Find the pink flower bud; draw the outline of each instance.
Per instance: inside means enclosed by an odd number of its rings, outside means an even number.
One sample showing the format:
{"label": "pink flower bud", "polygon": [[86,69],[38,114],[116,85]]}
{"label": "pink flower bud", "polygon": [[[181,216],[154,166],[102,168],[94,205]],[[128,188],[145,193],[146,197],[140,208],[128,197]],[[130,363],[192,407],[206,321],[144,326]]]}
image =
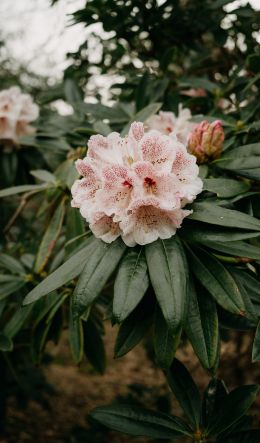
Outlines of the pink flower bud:
{"label": "pink flower bud", "polygon": [[195,128],[190,135],[188,141],[188,148],[189,152],[197,157],[197,163],[200,164],[206,163],[212,160],[219,158],[223,149],[224,133],[221,121],[217,120],[211,123],[205,120],[198,124]]}

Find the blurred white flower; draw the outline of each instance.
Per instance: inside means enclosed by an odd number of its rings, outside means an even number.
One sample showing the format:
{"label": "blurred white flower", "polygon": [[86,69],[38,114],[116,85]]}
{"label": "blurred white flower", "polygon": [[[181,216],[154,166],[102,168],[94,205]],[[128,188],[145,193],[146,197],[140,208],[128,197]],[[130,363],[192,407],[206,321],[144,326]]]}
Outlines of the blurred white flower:
{"label": "blurred white flower", "polygon": [[29,134],[34,132],[34,128],[28,124],[37,119],[39,112],[39,108],[33,101],[30,95],[22,93],[19,87],[12,87],[8,89],[0,91],[0,139],[10,140],[16,142],[19,136]]}
{"label": "blurred white flower", "polygon": [[150,117],[146,120],[145,124],[148,129],[154,129],[159,131],[164,134],[168,135],[173,132],[176,136],[179,141],[186,145],[190,132],[194,129],[195,125],[194,123],[190,121],[192,116],[190,110],[187,108],[183,108],[181,103],[178,110],[178,116],[171,112],[160,111],[158,115],[154,115]]}

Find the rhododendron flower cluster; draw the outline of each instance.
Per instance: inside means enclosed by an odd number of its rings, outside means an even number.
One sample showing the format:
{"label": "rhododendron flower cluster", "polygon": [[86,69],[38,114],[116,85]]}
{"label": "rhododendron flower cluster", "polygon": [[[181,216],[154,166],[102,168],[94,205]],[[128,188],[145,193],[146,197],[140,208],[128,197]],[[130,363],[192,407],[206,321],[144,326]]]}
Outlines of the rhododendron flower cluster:
{"label": "rhododendron flower cluster", "polygon": [[188,139],[188,151],[197,157],[198,164],[203,164],[215,159],[219,158],[223,149],[224,136],[224,132],[221,121],[217,120],[211,123],[205,120],[204,120],[194,128]]}
{"label": "rhododendron flower cluster", "polygon": [[148,129],[154,129],[159,131],[167,135],[174,133],[179,141],[186,145],[189,135],[196,125],[197,124],[190,121],[192,116],[190,110],[187,108],[182,108],[182,105],[180,103],[178,112],[178,116],[171,112],[160,111],[158,115],[154,115],[148,118],[145,123]]}
{"label": "rhododendron flower cluster", "polygon": [[12,88],[0,91],[0,139],[6,139],[16,142],[19,136],[32,133],[35,130],[28,124],[37,119],[39,112],[39,108],[33,101],[30,95],[22,93],[19,87],[10,87]]}
{"label": "rhododendron flower cluster", "polygon": [[128,246],[143,245],[154,241],[159,238],[165,239],[171,237],[181,225],[183,218],[189,215],[192,211],[183,209],[186,204],[192,202],[202,189],[202,182],[198,175],[198,167],[196,163],[196,158],[188,153],[185,146],[178,140],[174,133],[170,135],[165,135],[156,130],[145,132],[143,123],[136,122],[131,125],[129,133],[124,139],[117,133],[112,133],[106,137],[99,135],[92,136],[89,141],[87,156],[82,160],[76,160],[76,167],[79,173],[83,178],[76,180],[72,187],[72,206],[80,209],[81,214],[87,221],[94,235],[109,243],[121,236],[123,240]]}

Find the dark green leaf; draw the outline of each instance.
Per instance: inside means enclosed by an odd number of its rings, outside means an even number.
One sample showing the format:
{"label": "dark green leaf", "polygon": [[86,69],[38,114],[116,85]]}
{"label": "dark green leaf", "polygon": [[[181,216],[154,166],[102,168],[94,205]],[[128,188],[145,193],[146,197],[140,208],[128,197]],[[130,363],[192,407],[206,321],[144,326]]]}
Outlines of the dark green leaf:
{"label": "dark green leaf", "polygon": [[207,203],[195,203],[193,206],[194,212],[188,217],[191,219],[215,225],[223,226],[228,227],[232,227],[238,229],[245,229],[254,231],[260,231],[260,221],[257,219],[241,212],[224,208],[219,206],[215,204]]}
{"label": "dark green leaf", "polygon": [[179,419],[158,412],[146,410],[142,408],[134,406],[120,405],[95,408],[91,413],[91,417],[108,427],[114,430],[135,436],[146,436],[151,438],[172,439],[184,435],[189,435],[186,425]]}
{"label": "dark green leaf", "polygon": [[220,178],[214,178],[216,179],[210,178],[212,179],[204,179],[203,182],[203,190],[206,190],[217,194],[218,197],[223,198],[227,198],[235,196],[242,193],[246,192],[250,189],[250,185],[247,183],[240,181],[230,179]]}
{"label": "dark green leaf", "polygon": [[167,379],[170,387],[177,399],[185,414],[196,428],[198,430],[200,426],[201,416],[201,402],[200,395],[199,391],[187,369],[185,367],[179,360],[175,359],[170,369],[167,373]]}
{"label": "dark green leaf", "polygon": [[86,357],[96,370],[101,374],[105,373],[106,365],[106,357],[104,345],[101,335],[101,332],[93,320],[92,316],[90,316],[87,321],[88,322],[83,322],[84,338],[84,352]]}
{"label": "dark green leaf", "polygon": [[91,255],[89,257],[81,274],[74,292],[74,314],[80,317],[99,295],[105,284],[113,272],[116,268],[126,249],[126,245],[119,239],[109,244],[105,243],[101,240],[95,239],[94,244],[94,248]]}
{"label": "dark green leaf", "polygon": [[10,337],[9,337],[2,333],[0,333],[0,351],[7,352],[11,352],[13,349],[13,343]]}
{"label": "dark green leaf", "polygon": [[189,301],[187,319],[184,329],[187,336],[191,343],[196,354],[204,368],[209,370],[214,371],[217,366],[219,358],[219,334],[218,317],[215,303],[209,295],[202,287],[198,287],[197,294],[193,283],[191,279],[189,287]]}
{"label": "dark green leaf", "polygon": [[253,344],[252,359],[253,362],[260,361],[260,320],[259,322],[256,330],[254,342]]}
{"label": "dark green leaf", "polygon": [[118,271],[114,288],[113,311],[113,315],[118,322],[121,322],[132,312],[143,297],[148,287],[149,283],[146,259],[142,248],[138,249],[130,249],[123,259]]}
{"label": "dark green leaf", "polygon": [[218,435],[230,427],[240,419],[244,415],[245,415],[255,400],[258,392],[259,391],[259,387],[255,385],[249,385],[243,386],[237,388],[230,393],[222,403],[221,408],[217,414],[211,420],[207,430],[210,435]]}
{"label": "dark green leaf", "polygon": [[72,307],[72,297],[70,300],[69,325],[69,337],[70,345],[72,356],[74,360],[77,364],[80,363],[83,357],[84,345],[83,330],[82,321],[78,316],[77,318],[73,316]]}
{"label": "dark green leaf", "polygon": [[187,276],[188,272],[186,259],[181,242],[176,236],[168,240],[158,240],[150,244],[145,247],[150,279],[156,295],[157,299],[169,328],[176,331],[182,326],[185,320],[186,307],[187,303]]}
{"label": "dark green leaf", "polygon": [[236,314],[244,315],[245,311],[245,307],[243,299],[239,291],[239,289],[235,281],[227,270],[218,260],[208,253],[200,248],[192,250],[189,249],[189,255],[191,267],[196,277],[200,282],[210,293],[221,306],[225,309]]}
{"label": "dark green leaf", "polygon": [[41,273],[45,267],[52,253],[57,241],[61,231],[64,217],[65,213],[65,201],[64,199],[60,202],[58,202],[58,205],[49,223],[41,241],[36,258],[35,269],[35,273]]}
{"label": "dark green leaf", "polygon": [[86,261],[88,257],[92,253],[94,242],[90,241],[94,238],[92,237],[86,241],[87,245],[83,247],[80,251],[75,254],[61,266],[57,269],[44,280],[29,293],[25,298],[23,304],[26,305],[31,303],[37,300],[47,294],[64,285],[79,275],[84,267]]}
{"label": "dark green leaf", "polygon": [[117,358],[121,357],[127,353],[141,341],[151,325],[153,320],[153,300],[151,300],[150,294],[148,294],[122,324],[119,329],[115,345],[115,357]]}
{"label": "dark green leaf", "polygon": [[154,345],[157,364],[164,369],[168,369],[173,361],[176,351],[180,341],[181,332],[182,332],[181,328],[176,331],[169,329],[160,309],[158,305],[156,312],[154,328]]}

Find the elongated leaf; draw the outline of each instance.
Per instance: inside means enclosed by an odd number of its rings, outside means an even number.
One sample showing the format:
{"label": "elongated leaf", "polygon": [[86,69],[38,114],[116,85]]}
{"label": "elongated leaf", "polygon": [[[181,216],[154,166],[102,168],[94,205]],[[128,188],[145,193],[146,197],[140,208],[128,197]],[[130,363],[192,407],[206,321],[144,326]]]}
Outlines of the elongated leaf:
{"label": "elongated leaf", "polygon": [[26,284],[25,280],[21,279],[14,279],[14,281],[12,281],[1,284],[0,289],[0,300],[4,299],[5,298],[14,293],[20,289]]}
{"label": "elongated leaf", "polygon": [[210,435],[218,435],[223,432],[230,427],[235,423],[244,415],[245,415],[253,403],[259,391],[259,386],[253,385],[248,385],[246,386],[242,386],[237,388],[230,393],[222,403],[221,408],[217,414],[213,416],[211,421],[207,429]]}
{"label": "elongated leaf", "polygon": [[231,256],[240,257],[250,258],[258,260],[260,260],[260,248],[245,242],[241,241],[227,242],[228,243],[221,242],[217,242],[205,241],[204,244],[213,249],[217,251],[223,252]]}
{"label": "elongated leaf", "polygon": [[119,239],[109,244],[103,242],[103,241],[95,239],[94,243],[95,243],[94,249],[92,253],[89,257],[80,277],[74,292],[74,314],[80,317],[99,295],[105,284],[113,272],[116,268],[126,249],[126,245]]}
{"label": "elongated leaf", "polygon": [[137,121],[143,122],[148,119],[151,115],[156,114],[159,109],[161,108],[162,104],[163,103],[151,103],[134,115],[130,122],[124,127],[121,133],[122,136],[124,136],[129,132],[130,126],[132,122]]}
{"label": "elongated leaf", "polygon": [[255,180],[260,180],[260,143],[256,143],[239,147],[232,150],[228,152],[218,160],[215,162],[218,167],[235,172],[236,174]]}
{"label": "elongated leaf", "polygon": [[246,309],[238,287],[236,283],[230,274],[222,264],[210,254],[200,248],[192,251],[189,248],[189,256],[192,269],[196,277],[200,282],[210,293],[221,306],[225,309],[236,314],[244,315]]}
{"label": "elongated leaf", "polygon": [[6,197],[22,193],[33,191],[41,191],[47,189],[47,185],[45,184],[40,184],[38,185],[22,185],[8,188],[1,190],[0,191],[0,198]]}
{"label": "elongated leaf", "polygon": [[179,360],[175,359],[170,369],[167,373],[167,379],[170,387],[177,399],[185,414],[196,428],[199,429],[201,420],[201,401],[199,391],[187,369],[185,367]]}
{"label": "elongated leaf", "polygon": [[[82,236],[85,232],[85,226],[83,218],[80,213],[80,212],[76,210],[70,206],[69,205],[66,209],[66,243],[68,243],[65,247],[67,253],[69,254],[74,251],[76,247],[80,245],[82,239],[78,237]],[[69,241],[72,240],[75,239],[75,241]]]}
{"label": "elongated leaf", "polygon": [[254,342],[253,344],[252,359],[253,362],[260,361],[260,320],[259,322],[256,330]]}
{"label": "elongated leaf", "polygon": [[187,336],[191,343],[196,354],[204,368],[214,372],[219,359],[219,334],[218,317],[215,303],[209,295],[200,287],[196,293],[194,285],[191,279],[189,286],[189,302],[187,320],[184,329]]}
{"label": "elongated leaf", "polygon": [[104,374],[106,367],[106,356],[104,344],[101,335],[100,331],[91,315],[87,321],[83,323],[84,337],[84,352],[87,359],[100,374]]}
{"label": "elongated leaf", "polygon": [[232,227],[238,229],[243,229],[255,231],[260,231],[260,221],[257,219],[251,216],[238,211],[227,209],[219,206],[215,204],[207,203],[196,203],[192,206],[194,211],[189,217],[189,219],[195,220],[210,224],[228,227]]}
{"label": "elongated leaf", "polygon": [[38,179],[44,182],[56,183],[57,179],[56,179],[55,175],[54,175],[48,171],[47,170],[43,170],[39,169],[40,170],[31,170],[30,173],[32,175]]}
{"label": "elongated leaf", "polygon": [[138,407],[118,404],[113,406],[101,407],[94,409],[91,413],[91,417],[106,426],[114,430],[135,436],[144,436],[152,438],[167,439],[172,439],[184,435],[189,435],[186,424],[179,419],[178,419],[159,412],[151,411]]}
{"label": "elongated leaf", "polygon": [[237,230],[230,228],[225,228],[217,226],[204,224],[198,222],[188,221],[180,231],[180,236],[189,241],[202,243],[206,244],[207,241],[218,242],[230,242],[253,238],[258,237],[260,235],[258,231],[253,232],[244,230]]}
{"label": "elongated leaf", "polygon": [[24,275],[26,272],[21,262],[19,261],[15,258],[9,255],[4,253],[0,253],[0,266],[5,268],[6,269],[10,272],[12,272],[16,274]]}
{"label": "elongated leaf", "polygon": [[113,305],[113,315],[118,322],[121,322],[132,312],[143,297],[148,287],[149,282],[146,259],[142,248],[138,249],[130,249],[122,261],[115,281]]}
{"label": "elongated leaf", "polygon": [[38,252],[36,257],[35,270],[36,273],[41,273],[45,267],[51,255],[56,244],[56,242],[60,234],[62,227],[64,217],[65,213],[65,200],[63,199],[58,205],[53,215],[41,241]]}
{"label": "elongated leaf", "polygon": [[217,194],[217,196],[223,198],[227,198],[232,197],[245,192],[249,190],[250,186],[247,183],[240,181],[229,179],[221,178],[217,178],[215,179],[204,179],[203,182],[203,190],[206,190]]}
{"label": "elongated leaf", "polygon": [[57,269],[44,280],[29,293],[25,298],[23,304],[26,305],[36,301],[45,295],[62,286],[72,280],[79,275],[82,271],[84,267],[86,261],[88,257],[92,252],[94,242],[92,242],[93,238],[89,238],[86,242],[87,244],[80,251],[75,254],[61,266]]}
{"label": "elongated leaf", "polygon": [[164,369],[168,369],[173,361],[176,351],[180,341],[181,332],[181,328],[176,331],[172,331],[168,326],[158,305],[156,312],[154,328],[154,346],[157,364]]}
{"label": "elongated leaf", "polygon": [[0,351],[7,352],[11,352],[13,349],[13,343],[11,339],[7,336],[2,333],[0,333]]}
{"label": "elongated leaf", "polygon": [[203,414],[203,424],[205,428],[211,419],[218,413],[222,406],[222,402],[227,398],[228,392],[224,382],[221,380],[213,377],[210,381],[204,393],[202,410]]}
{"label": "elongated leaf", "polygon": [[12,339],[19,331],[23,326],[26,321],[29,317],[32,311],[33,307],[33,305],[29,305],[31,306],[21,307],[17,310],[7,323],[4,328],[4,334],[8,336],[8,337]]}
{"label": "elongated leaf", "polygon": [[79,317],[75,318],[73,315],[72,306],[72,297],[70,300],[69,325],[69,337],[70,345],[72,356],[76,364],[79,364],[83,357],[84,346],[84,342],[83,331],[82,321]]}
{"label": "elongated leaf", "polygon": [[177,331],[183,324],[185,320],[185,310],[187,303],[187,272],[188,274],[186,259],[181,243],[176,236],[168,240],[159,240],[146,246],[145,249],[149,272],[150,279],[156,295],[157,299],[169,328]]}
{"label": "elongated leaf", "polygon": [[126,319],[120,326],[115,345],[115,357],[117,358],[121,357],[127,353],[141,341],[146,333],[149,329],[152,323],[153,319],[153,302],[151,298],[149,293],[141,302],[136,308]]}

